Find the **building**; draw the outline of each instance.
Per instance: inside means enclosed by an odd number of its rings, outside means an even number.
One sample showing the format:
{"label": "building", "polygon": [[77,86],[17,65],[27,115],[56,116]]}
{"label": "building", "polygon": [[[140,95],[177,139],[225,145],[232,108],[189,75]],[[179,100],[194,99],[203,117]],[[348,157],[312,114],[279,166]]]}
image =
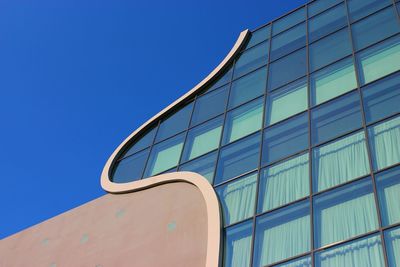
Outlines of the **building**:
{"label": "building", "polygon": [[[308,266],[355,267],[400,266],[400,2],[392,0],[316,0],[251,32],[244,31],[224,61],[200,84],[151,119],[127,138],[114,152],[104,168],[101,180],[103,188],[111,193],[92,202],[4,240],[0,246],[4,254],[0,259],[0,266],[23,266],[27,263],[48,262],[48,266],[59,266],[51,251],[56,251],[59,261],[84,266],[232,266],[257,266],[304,267]],[[16,259],[23,244],[36,259]],[[75,235],[73,230],[94,226]],[[119,224],[124,216],[129,217],[129,223]],[[95,218],[102,218],[102,223],[95,223]],[[83,248],[92,241],[90,250]],[[44,233],[52,234],[54,238],[47,238]],[[116,216],[108,218],[108,211]],[[132,235],[137,239],[123,238]],[[51,248],[53,239],[57,244]]]}

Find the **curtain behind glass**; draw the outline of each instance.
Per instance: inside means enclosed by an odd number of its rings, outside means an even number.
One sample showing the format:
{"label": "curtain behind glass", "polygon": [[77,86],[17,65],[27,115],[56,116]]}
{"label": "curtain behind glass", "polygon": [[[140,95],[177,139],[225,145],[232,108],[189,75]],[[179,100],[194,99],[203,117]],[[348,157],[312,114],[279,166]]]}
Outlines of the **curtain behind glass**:
{"label": "curtain behind glass", "polygon": [[225,247],[224,256],[224,267],[248,267],[250,264],[251,247],[252,235],[252,221],[248,221],[244,223],[242,223],[226,229]]}
{"label": "curtain behind glass", "polygon": [[260,212],[272,209],[283,205],[304,197],[309,194],[309,174],[308,153],[286,161],[274,166],[270,167],[263,171],[263,184],[261,189],[265,193],[260,193],[263,200],[260,208]]}
{"label": "curtain behind glass", "polygon": [[314,165],[313,169],[314,183],[314,190],[319,191],[326,189],[364,175],[369,174],[369,165],[364,133],[360,132],[347,137],[346,137],[334,142],[315,149],[313,154],[314,156],[313,161]]}
{"label": "curtain behind glass", "polygon": [[277,265],[274,265],[274,267],[311,267],[311,256],[310,258],[309,256],[304,258],[298,259],[281,264]]}
{"label": "curtain behind glass", "polygon": [[381,240],[379,236],[374,236],[367,239],[353,241],[353,242],[318,253],[315,258],[315,266],[318,267],[384,267],[385,265],[382,251]]}
{"label": "curtain behind glass", "polygon": [[221,134],[222,126],[218,127],[210,130],[197,136],[195,136],[193,142],[189,157],[189,159],[192,159],[199,156],[204,154],[212,150],[217,148],[219,144],[220,134]]}
{"label": "curtain behind glass", "polygon": [[400,265],[400,228],[399,228],[386,232],[385,233],[385,242],[387,246],[387,250],[389,265],[395,267],[399,267]]}
{"label": "curtain behind glass", "polygon": [[244,267],[249,266],[250,262],[251,239],[251,235],[246,237],[242,238],[233,242],[232,247],[232,262],[231,266],[234,267]]}
{"label": "curtain behind glass", "polygon": [[400,117],[398,117],[393,119],[379,124],[373,127],[369,128],[370,142],[372,152],[373,156],[374,169],[379,170],[386,167],[400,162]]}
{"label": "curtain behind glass", "polygon": [[397,168],[392,168],[376,175],[376,179],[378,192],[379,202],[381,208],[382,222],[383,226],[386,226],[394,224],[400,221],[400,167],[395,167]]}
{"label": "curtain behind glass", "polygon": [[[258,105],[253,107],[249,110],[245,111],[242,113],[234,116],[233,118],[229,135],[227,142],[228,143],[232,142],[240,138],[256,131],[261,128],[263,105]],[[251,103],[252,105],[255,103]]]}

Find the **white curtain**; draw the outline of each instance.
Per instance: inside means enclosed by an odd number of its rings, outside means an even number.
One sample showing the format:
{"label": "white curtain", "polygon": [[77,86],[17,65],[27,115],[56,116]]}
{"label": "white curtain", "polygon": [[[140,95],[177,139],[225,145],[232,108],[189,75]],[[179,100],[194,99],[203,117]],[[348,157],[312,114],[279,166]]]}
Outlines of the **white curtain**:
{"label": "white curtain", "polygon": [[262,179],[266,179],[265,184],[265,193],[263,194],[262,211],[269,210],[296,200],[309,194],[309,173],[308,154],[305,154],[298,157],[291,159],[279,164],[266,169],[264,173],[265,177]]}
{"label": "white curtain", "polygon": [[379,124],[369,129],[369,131],[374,161],[374,168],[378,170],[397,163],[400,162],[400,116],[393,119]]}
{"label": "white curtain", "polygon": [[[387,224],[390,225],[395,223],[400,222],[400,180],[398,183],[387,187],[384,189],[384,193],[385,205],[387,216]],[[400,178],[400,177],[396,177],[396,178]]]}
{"label": "white curtain", "polygon": [[358,240],[333,249],[328,250],[316,255],[316,266],[319,267],[385,267],[382,250],[381,241],[379,236],[375,236],[370,238],[359,241]]}
{"label": "white curtain", "polygon": [[250,262],[251,242],[251,236],[249,236],[236,240],[232,242],[232,254],[231,267],[245,267],[249,266]]}
{"label": "white curtain", "polygon": [[369,165],[366,144],[364,134],[364,132],[360,132],[321,147],[314,150],[314,179],[317,183],[317,190],[320,191],[334,186],[367,174],[369,173]]}
{"label": "white curtain", "polygon": [[231,224],[244,219],[248,218],[254,214],[255,199],[255,195],[257,179],[257,173],[230,183],[217,190],[220,197],[220,199],[224,213],[224,220],[226,225]]}
{"label": "white curtain", "polygon": [[275,267],[311,267],[311,258],[309,257],[305,257],[307,258],[303,258],[292,261],[278,265],[273,266]]}
{"label": "white curtain", "polygon": [[389,265],[395,267],[396,267],[400,266],[400,227],[389,232],[385,233],[385,238],[387,245],[388,257]]}

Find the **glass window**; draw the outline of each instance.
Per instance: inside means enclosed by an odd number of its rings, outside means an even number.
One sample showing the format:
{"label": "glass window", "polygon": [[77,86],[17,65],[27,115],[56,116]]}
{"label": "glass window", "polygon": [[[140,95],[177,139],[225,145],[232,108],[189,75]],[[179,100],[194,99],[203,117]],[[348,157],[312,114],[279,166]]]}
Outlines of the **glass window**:
{"label": "glass window", "polygon": [[362,119],[361,114],[359,92],[354,92],[345,96],[344,96],[322,105],[311,111],[311,122],[312,140],[313,144],[321,143],[332,139],[340,135],[362,127]]}
{"label": "glass window", "polygon": [[391,7],[379,12],[356,23],[352,25],[353,36],[354,40],[354,46],[356,50],[359,50],[377,42],[386,38],[398,32],[400,28],[397,20],[397,16],[395,10]]}
{"label": "glass window", "polygon": [[368,174],[370,171],[364,132],[363,131],[350,135],[320,147],[315,148],[313,151],[313,181],[314,191],[321,191],[362,176]]}
{"label": "glass window", "polygon": [[265,169],[261,172],[258,208],[259,213],[279,207],[309,195],[309,158],[308,153],[295,157]]}
{"label": "glass window", "polygon": [[305,75],[306,75],[306,66],[307,62],[306,55],[306,49],[302,49],[286,56],[270,64],[269,72],[268,85],[268,90],[273,90],[292,81]]}
{"label": "glass window", "polygon": [[400,248],[400,228],[396,228],[392,230],[385,231],[385,240],[389,266],[397,267],[400,266],[400,252],[399,254]]}
{"label": "glass window", "polygon": [[192,126],[196,125],[218,115],[222,114],[225,110],[228,97],[229,86],[224,86],[224,87],[214,91],[197,98],[196,102],[191,123],[191,127]]}
{"label": "glass window", "polygon": [[302,8],[285,16],[274,22],[273,23],[272,33],[275,35],[305,20],[306,16],[306,12],[305,8]]}
{"label": "glass window", "polygon": [[365,114],[367,124],[384,118],[394,114],[400,111],[400,74],[394,74],[382,80],[376,82],[364,88],[362,92],[363,94]]}
{"label": "glass window", "polygon": [[391,0],[347,0],[348,4],[350,16],[351,21],[354,21],[364,17],[375,12],[376,11],[386,6],[391,4]]}
{"label": "glass window", "polygon": [[215,178],[215,184],[218,184],[224,181],[248,172],[257,168],[259,160],[260,142],[260,133],[257,133],[242,140],[234,143],[221,149],[217,170]]}
{"label": "glass window", "polygon": [[219,198],[223,213],[224,223],[226,225],[232,224],[250,217],[254,215],[255,195],[257,180],[257,173],[254,173],[216,188],[216,192]]}
{"label": "glass window", "polygon": [[304,113],[288,120],[282,123],[276,125],[269,128],[265,129],[264,135],[263,146],[262,161],[264,165],[274,162],[278,160],[296,153],[308,148],[308,118],[307,113]]}
{"label": "glass window", "polygon": [[263,266],[289,258],[309,251],[311,246],[310,233],[310,210],[308,200],[267,214],[261,217],[257,218],[254,251],[254,266]]}
{"label": "glass window", "polygon": [[243,52],[237,60],[235,64],[234,73],[234,78],[237,78],[266,64],[267,64],[268,60],[269,42],[265,42]]}
{"label": "glass window", "polygon": [[193,103],[190,103],[178,111],[161,122],[161,123],[158,130],[156,138],[156,142],[163,140],[176,134],[187,129],[192,111],[193,107]]}
{"label": "glass window", "polygon": [[310,45],[309,49],[310,59],[310,67],[311,71],[316,70],[331,63],[352,53],[351,43],[349,37],[348,28],[345,28],[314,43]]}
{"label": "glass window", "polygon": [[369,128],[368,131],[371,151],[373,162],[374,170],[379,170],[392,165],[400,162],[400,117],[396,117],[396,118],[383,122]]}
{"label": "glass window", "polygon": [[274,60],[283,56],[293,51],[306,45],[306,23],[301,24],[296,26],[274,37],[273,36],[271,47],[271,60]]}
{"label": "glass window", "polygon": [[185,145],[182,161],[187,161],[202,155],[215,149],[219,146],[222,129],[223,117],[219,117],[196,127],[191,129],[188,134]]}
{"label": "glass window", "polygon": [[229,109],[251,100],[261,95],[263,95],[266,89],[266,78],[267,72],[266,68],[262,68],[245,76],[237,80],[232,83],[230,96],[229,101]]}
{"label": "glass window", "polygon": [[288,262],[283,263],[278,265],[274,265],[274,267],[310,267],[312,266],[311,261],[311,257],[309,256],[304,257],[299,259],[292,260]]}
{"label": "glass window", "polygon": [[214,82],[212,84],[205,92],[208,92],[218,88],[226,84],[231,81],[233,70],[233,66],[229,66],[225,73],[223,74]]}
{"label": "glass window", "polygon": [[133,181],[138,180],[142,177],[143,172],[150,149],[146,149],[138,153],[125,158],[120,161],[116,163],[112,177],[112,182],[117,183],[124,183]]}
{"label": "glass window", "polygon": [[400,37],[398,36],[386,41],[382,43],[380,43],[357,54],[357,59],[360,79],[361,85],[366,84],[391,73],[400,69]]}
{"label": "glass window", "polygon": [[307,83],[306,79],[301,79],[290,84],[282,88],[267,95],[266,123],[266,125],[271,125],[303,111],[307,109],[308,105],[308,96]]}
{"label": "glass window", "polygon": [[310,84],[312,96],[312,104],[315,105],[322,103],[328,100],[352,90],[353,89],[357,88],[357,83],[356,79],[355,70],[352,58],[347,58],[331,65],[314,73],[310,77]]}
{"label": "glass window", "polygon": [[374,236],[356,240],[346,243],[343,245],[333,247],[323,251],[315,253],[315,266],[318,267],[361,267],[359,266],[368,267],[385,267],[381,241],[379,235],[374,235]]}
{"label": "glass window", "polygon": [[271,27],[270,25],[267,25],[253,32],[252,31],[251,37],[246,47],[246,49],[250,48],[266,40],[270,37],[270,33]]}
{"label": "glass window", "polygon": [[378,228],[378,220],[371,179],[367,178],[356,182],[319,195],[314,198],[314,229],[315,247],[321,247],[336,242],[348,239],[374,230]]}
{"label": "glass window", "polygon": [[315,15],[343,1],[344,0],[325,0],[321,1],[314,1],[308,5],[308,16],[310,17]]}
{"label": "glass window", "polygon": [[252,221],[247,221],[249,222],[242,223],[226,229],[225,247],[224,260],[224,267],[237,267],[239,266],[248,267],[250,264],[252,233]]}
{"label": "glass window", "polygon": [[124,153],[123,157],[126,157],[131,155],[145,148],[150,146],[153,142],[156,131],[157,128],[155,127],[146,133],[133,143],[128,150]]}
{"label": "glass window", "polygon": [[170,169],[178,165],[183,145],[185,135],[184,133],[167,140],[157,144],[153,146],[148,163],[146,167],[145,177],[149,177],[162,172]]}
{"label": "glass window", "polygon": [[347,19],[346,12],[344,4],[341,4],[309,20],[309,42],[312,42],[320,38],[341,28],[347,25]]}
{"label": "glass window", "polygon": [[204,177],[212,184],[214,175],[216,162],[217,158],[217,152],[213,152],[213,153],[208,154],[196,159],[186,163],[182,165],[180,165],[179,171],[188,171],[197,173],[203,176]]}
{"label": "glass window", "polygon": [[223,143],[226,144],[232,142],[252,133],[258,131],[262,126],[263,104],[263,99],[258,99],[227,113],[225,124],[224,133],[224,138]]}
{"label": "glass window", "polygon": [[396,167],[385,171],[376,175],[377,189],[380,207],[383,227],[400,222],[400,167]]}

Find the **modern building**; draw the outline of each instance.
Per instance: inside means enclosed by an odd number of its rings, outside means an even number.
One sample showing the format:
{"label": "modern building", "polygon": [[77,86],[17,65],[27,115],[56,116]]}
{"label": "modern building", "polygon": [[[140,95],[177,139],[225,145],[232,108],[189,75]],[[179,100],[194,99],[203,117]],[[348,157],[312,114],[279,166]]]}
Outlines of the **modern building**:
{"label": "modern building", "polygon": [[[73,266],[254,266],[305,267],[309,266],[344,267],[395,267],[400,265],[400,0],[315,0],[253,31],[243,31],[224,61],[201,83],[152,118],[127,138],[110,157],[101,176],[102,186],[109,194],[0,242],[0,266]],[[31,255],[23,260],[19,255]]]}

